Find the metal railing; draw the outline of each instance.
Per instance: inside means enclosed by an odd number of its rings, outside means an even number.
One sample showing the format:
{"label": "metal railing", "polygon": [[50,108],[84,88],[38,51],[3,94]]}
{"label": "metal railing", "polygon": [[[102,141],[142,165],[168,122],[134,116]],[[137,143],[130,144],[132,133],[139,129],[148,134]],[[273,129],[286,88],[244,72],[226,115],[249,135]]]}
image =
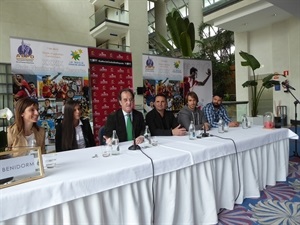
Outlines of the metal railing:
{"label": "metal railing", "polygon": [[129,12],[125,10],[108,6],[104,5],[106,6],[104,6],[96,11],[89,19],[90,25],[90,30],[92,30],[103,23],[104,22],[108,21],[110,22],[114,22],[128,25],[129,21]]}
{"label": "metal railing", "polygon": [[96,47],[99,47],[97,48],[107,49],[121,51],[126,52],[130,52],[130,46],[121,45],[117,44],[112,44],[107,42],[102,44]]}

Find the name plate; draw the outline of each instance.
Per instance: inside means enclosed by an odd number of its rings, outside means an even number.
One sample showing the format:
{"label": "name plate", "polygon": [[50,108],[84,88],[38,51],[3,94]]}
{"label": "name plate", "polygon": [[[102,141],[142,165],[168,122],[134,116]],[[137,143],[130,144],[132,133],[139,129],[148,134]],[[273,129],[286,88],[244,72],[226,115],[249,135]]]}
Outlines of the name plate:
{"label": "name plate", "polygon": [[1,160],[0,169],[1,167],[0,175],[0,179],[4,179],[6,178],[24,175],[30,173],[34,173],[36,168],[35,165],[34,155],[29,155],[27,156],[23,156],[14,158],[10,158]]}
{"label": "name plate", "polygon": [[0,189],[9,187],[15,185],[34,180],[44,177],[44,172],[42,156],[40,147],[14,147],[8,149],[10,151],[0,152]]}

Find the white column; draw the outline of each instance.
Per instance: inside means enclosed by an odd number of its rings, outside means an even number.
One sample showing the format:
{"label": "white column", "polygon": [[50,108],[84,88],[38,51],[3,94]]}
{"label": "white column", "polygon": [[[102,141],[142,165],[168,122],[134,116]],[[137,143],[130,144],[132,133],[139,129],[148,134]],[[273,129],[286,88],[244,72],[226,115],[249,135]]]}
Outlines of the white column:
{"label": "white column", "polygon": [[[188,6],[189,14],[189,20],[194,23],[195,33],[195,39],[198,40],[199,40],[199,34],[198,30],[200,25],[202,24],[203,20],[203,7],[202,0],[189,0]],[[198,52],[199,50],[195,44],[194,52]]]}
{"label": "white column", "polygon": [[[249,34],[248,32],[238,33],[234,32],[235,48],[235,69],[236,77],[235,75],[236,85],[236,100],[239,101],[249,101],[247,108],[247,114],[251,116],[251,113],[249,107],[251,103],[250,94],[250,88],[244,88],[243,89],[242,84],[249,79],[249,68],[247,67],[241,66],[241,61],[243,60],[239,53],[241,51],[249,52]],[[243,113],[243,106],[239,105],[237,107],[237,119],[239,120],[241,117]]]}
{"label": "white column", "polygon": [[[133,81],[134,91],[136,91],[136,87],[143,86],[142,67],[143,62],[142,61],[142,53],[148,53],[148,28],[147,5],[147,0],[128,0],[129,16],[129,34],[126,36],[129,37],[130,43],[130,50],[132,54],[133,72]],[[143,95],[139,96],[136,96],[135,100],[135,104],[142,106],[143,102]]]}
{"label": "white column", "polygon": [[155,15],[155,27],[156,31],[160,33],[162,36],[167,37],[167,33],[166,18],[166,5],[164,0],[157,0],[155,3],[155,9],[154,7]]}

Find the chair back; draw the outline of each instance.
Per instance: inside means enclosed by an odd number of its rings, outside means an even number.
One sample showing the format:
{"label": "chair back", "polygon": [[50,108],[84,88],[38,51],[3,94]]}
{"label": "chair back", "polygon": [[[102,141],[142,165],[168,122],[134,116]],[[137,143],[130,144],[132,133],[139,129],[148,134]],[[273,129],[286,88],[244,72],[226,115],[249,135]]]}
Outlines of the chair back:
{"label": "chair back", "polygon": [[104,134],[105,128],[103,125],[99,130],[98,137],[100,145],[105,145],[106,143],[105,139],[103,138]]}

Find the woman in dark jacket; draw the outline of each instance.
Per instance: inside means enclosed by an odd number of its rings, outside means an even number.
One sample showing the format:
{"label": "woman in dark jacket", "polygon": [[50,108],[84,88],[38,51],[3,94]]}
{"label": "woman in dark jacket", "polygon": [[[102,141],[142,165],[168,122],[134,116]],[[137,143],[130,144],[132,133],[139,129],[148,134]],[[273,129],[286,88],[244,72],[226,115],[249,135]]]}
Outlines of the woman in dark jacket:
{"label": "woman in dark jacket", "polygon": [[88,119],[81,119],[81,109],[79,101],[70,100],[65,104],[64,115],[64,119],[56,128],[55,144],[57,152],[78,149],[92,147],[96,145],[90,124]]}

